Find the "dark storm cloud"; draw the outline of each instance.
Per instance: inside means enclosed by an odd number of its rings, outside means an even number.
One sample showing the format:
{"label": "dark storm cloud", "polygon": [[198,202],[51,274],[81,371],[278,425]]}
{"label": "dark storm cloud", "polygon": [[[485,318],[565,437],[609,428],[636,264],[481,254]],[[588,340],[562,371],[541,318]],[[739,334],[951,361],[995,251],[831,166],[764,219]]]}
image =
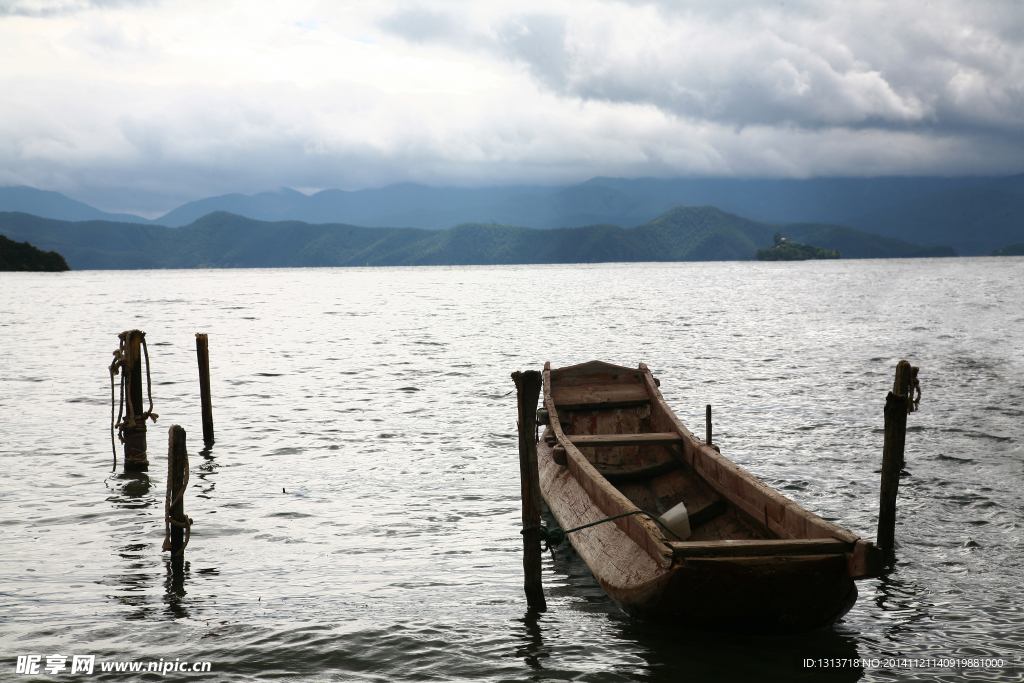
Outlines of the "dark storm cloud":
{"label": "dark storm cloud", "polygon": [[532,13],[499,20],[488,33],[479,32],[472,38],[457,16],[431,11],[428,26],[444,25],[445,30],[415,34],[411,15],[405,27],[386,22],[381,26],[402,36],[447,43],[458,49],[488,50],[493,54],[525,65],[539,84],[563,96],[618,103],[652,105],[674,116],[732,125],[914,129],[1015,137],[1024,129],[1024,13],[1018,3],[805,3],[771,4],[747,2],[700,5],[680,3],[636,3],[627,13],[620,9],[595,18],[581,12],[570,15]]}

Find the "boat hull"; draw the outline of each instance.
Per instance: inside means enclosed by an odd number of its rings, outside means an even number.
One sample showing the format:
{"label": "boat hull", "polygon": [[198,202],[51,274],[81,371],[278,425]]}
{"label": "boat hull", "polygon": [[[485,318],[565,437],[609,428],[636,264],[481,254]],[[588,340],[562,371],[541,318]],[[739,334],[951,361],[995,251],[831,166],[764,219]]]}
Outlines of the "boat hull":
{"label": "boat hull", "polygon": [[795,633],[831,626],[851,609],[858,596],[856,584],[846,577],[846,562],[843,554],[792,558],[731,558],[720,560],[685,561],[683,566],[670,570],[643,590],[618,591],[608,585],[605,590],[628,615],[644,620],[680,622],[721,631],[756,633]]}
{"label": "boat hull", "polygon": [[[569,542],[589,566],[597,581],[624,612],[635,618],[731,632],[766,633],[789,633],[806,631],[831,626],[851,609],[859,595],[854,581],[847,576],[847,560],[844,554],[773,557],[694,558],[680,559],[667,569],[652,562],[646,551],[610,522],[568,535]],[[581,504],[588,496],[563,466],[552,460],[552,449],[542,441],[537,448],[542,493],[549,510],[563,528],[572,528],[600,518],[604,513],[591,511],[589,517]],[[609,562],[610,548],[614,548],[616,562]]]}

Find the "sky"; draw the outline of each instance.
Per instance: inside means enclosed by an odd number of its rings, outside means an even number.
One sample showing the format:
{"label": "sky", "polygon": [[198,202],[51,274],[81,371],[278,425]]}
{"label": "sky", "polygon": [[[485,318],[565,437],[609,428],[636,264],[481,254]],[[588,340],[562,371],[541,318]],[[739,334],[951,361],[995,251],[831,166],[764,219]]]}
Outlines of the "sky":
{"label": "sky", "polygon": [[59,191],[103,209],[157,216],[186,201],[231,192],[254,193],[288,186],[308,193],[324,188],[360,189],[407,181],[440,186],[572,184],[594,177],[786,177],[912,175],[1004,175],[1024,172],[1024,4],[1017,0],[875,0],[664,2],[573,0],[363,2],[184,0],[0,0],[0,183]]}

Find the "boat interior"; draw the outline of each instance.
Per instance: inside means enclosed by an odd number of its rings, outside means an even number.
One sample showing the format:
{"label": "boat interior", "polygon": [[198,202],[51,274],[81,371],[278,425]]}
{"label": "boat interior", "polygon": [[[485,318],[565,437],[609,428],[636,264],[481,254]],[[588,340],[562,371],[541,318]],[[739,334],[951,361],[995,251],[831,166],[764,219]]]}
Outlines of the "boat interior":
{"label": "boat interior", "polygon": [[833,555],[845,553],[851,578],[869,578],[881,572],[881,552],[848,530],[828,522],[786,498],[722,455],[716,446],[698,441],[667,406],[658,387],[660,383],[642,362],[636,370],[596,361],[554,370],[545,365],[545,467],[567,468],[593,505],[610,517],[633,511],[633,506],[663,520],[679,502],[685,504],[690,534],[683,540],[664,526],[634,515],[614,522],[654,558],[667,550],[676,558]]}
{"label": "boat interior", "polygon": [[[604,478],[641,510],[660,516],[681,502],[686,505],[692,534],[687,541],[749,540],[775,538],[771,531],[745,515],[716,492],[682,457],[684,438],[665,424],[659,424],[640,371],[618,368],[600,371],[595,367],[592,372],[571,374],[552,370],[552,395],[562,431]],[[678,541],[666,532],[666,540]]]}

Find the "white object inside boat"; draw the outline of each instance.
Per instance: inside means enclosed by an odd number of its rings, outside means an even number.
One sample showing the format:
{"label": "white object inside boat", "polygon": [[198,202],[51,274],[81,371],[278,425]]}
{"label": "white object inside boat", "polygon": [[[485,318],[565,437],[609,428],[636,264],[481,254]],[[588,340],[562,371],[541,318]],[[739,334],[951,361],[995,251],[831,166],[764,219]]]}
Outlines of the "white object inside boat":
{"label": "white object inside boat", "polygon": [[[684,503],[680,502],[660,517],[667,527],[684,540],[692,534],[689,522],[688,513]],[[673,541],[678,540],[670,537],[668,540]]]}

